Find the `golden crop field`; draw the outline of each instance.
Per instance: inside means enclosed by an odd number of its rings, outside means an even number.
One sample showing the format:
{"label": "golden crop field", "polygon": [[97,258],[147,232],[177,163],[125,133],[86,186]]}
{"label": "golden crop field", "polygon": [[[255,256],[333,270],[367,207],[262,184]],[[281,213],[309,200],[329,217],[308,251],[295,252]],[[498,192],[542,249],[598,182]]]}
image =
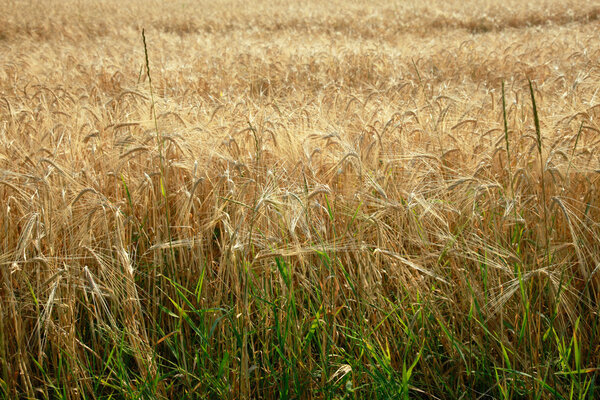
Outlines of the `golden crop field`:
{"label": "golden crop field", "polygon": [[187,1],[0,0],[0,397],[31,399],[364,399],[597,399],[600,368],[600,3],[596,1],[321,1]]}

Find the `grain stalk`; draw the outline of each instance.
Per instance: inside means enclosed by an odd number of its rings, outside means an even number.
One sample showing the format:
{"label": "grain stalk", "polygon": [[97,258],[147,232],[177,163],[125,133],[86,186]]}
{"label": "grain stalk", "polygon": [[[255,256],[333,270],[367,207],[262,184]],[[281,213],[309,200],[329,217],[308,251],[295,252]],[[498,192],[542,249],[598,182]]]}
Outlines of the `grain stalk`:
{"label": "grain stalk", "polygon": [[156,106],[154,98],[152,80],[150,70],[148,53],[145,34],[145,30],[142,28],[142,35],[145,57],[146,71],[148,79],[151,98],[151,108],[157,139],[159,150],[160,174],[159,181],[161,194],[165,202],[165,214],[171,259],[171,263],[175,263],[175,255],[172,243],[172,235],[170,223],[170,219],[169,198],[167,182],[167,171],[165,167],[164,152],[164,143],[162,133],[159,131],[156,112]]}
{"label": "grain stalk", "polygon": [[528,79],[531,98],[534,120],[536,134],[538,155],[540,160],[541,188],[542,205],[543,209],[544,232],[545,244],[545,248],[547,261],[547,265],[550,265],[550,233],[548,229],[548,214],[546,198],[546,191],[545,172],[542,149],[542,141],[540,125],[537,107],[535,99],[534,92],[531,80]]}

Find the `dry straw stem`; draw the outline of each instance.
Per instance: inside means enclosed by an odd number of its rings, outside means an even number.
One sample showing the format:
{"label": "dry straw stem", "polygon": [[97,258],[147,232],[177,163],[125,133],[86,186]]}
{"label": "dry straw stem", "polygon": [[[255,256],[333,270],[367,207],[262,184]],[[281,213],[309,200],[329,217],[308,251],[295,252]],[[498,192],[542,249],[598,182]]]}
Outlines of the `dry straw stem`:
{"label": "dry straw stem", "polygon": [[307,3],[228,0],[224,2],[48,0],[33,7],[26,2],[0,0],[0,249],[0,398],[366,398],[425,397],[562,398],[596,396],[600,246],[598,171],[600,96],[598,25],[600,6],[594,2],[548,0],[532,5],[519,1],[375,1],[368,4],[311,0]]}

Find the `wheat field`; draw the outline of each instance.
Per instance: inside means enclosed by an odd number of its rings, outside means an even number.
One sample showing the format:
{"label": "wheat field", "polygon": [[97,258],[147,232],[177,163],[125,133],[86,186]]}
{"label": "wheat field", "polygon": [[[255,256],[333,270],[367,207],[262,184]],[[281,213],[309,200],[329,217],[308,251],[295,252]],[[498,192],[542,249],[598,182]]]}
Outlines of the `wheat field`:
{"label": "wheat field", "polygon": [[373,1],[186,1],[0,0],[0,281],[0,397],[31,399],[364,399],[597,399],[600,367],[600,187],[600,2],[575,1]]}

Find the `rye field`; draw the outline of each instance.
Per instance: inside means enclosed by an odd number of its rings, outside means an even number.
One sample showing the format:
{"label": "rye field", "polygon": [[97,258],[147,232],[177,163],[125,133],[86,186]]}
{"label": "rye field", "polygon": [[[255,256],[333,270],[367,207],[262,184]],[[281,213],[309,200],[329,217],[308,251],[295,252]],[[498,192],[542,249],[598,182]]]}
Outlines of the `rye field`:
{"label": "rye field", "polygon": [[580,0],[525,2],[515,0],[417,1],[240,1],[0,0],[0,399],[594,399],[600,397],[600,125],[600,2]]}

